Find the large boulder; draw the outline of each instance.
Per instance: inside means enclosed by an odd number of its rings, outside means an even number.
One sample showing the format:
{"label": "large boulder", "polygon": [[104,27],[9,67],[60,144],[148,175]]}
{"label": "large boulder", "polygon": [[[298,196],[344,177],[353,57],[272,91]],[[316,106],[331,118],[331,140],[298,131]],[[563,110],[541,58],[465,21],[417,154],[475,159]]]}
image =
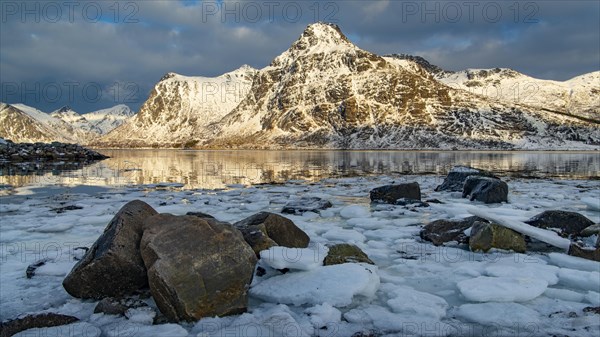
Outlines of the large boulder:
{"label": "large boulder", "polygon": [[464,183],[462,196],[463,198],[470,197],[470,201],[481,201],[487,204],[492,203],[508,202],[508,185],[499,179],[487,177],[473,176],[469,176]]}
{"label": "large boulder", "polygon": [[222,316],[244,312],[247,306],[247,288],[251,281],[256,261],[256,256],[239,231],[229,224],[210,219],[193,216],[176,216],[169,214],[159,214],[147,219],[140,247],[143,260],[147,269],[149,286],[153,297],[160,311],[171,321],[196,321],[204,317]]}
{"label": "large boulder", "polygon": [[549,210],[541,213],[528,220],[526,223],[535,227],[547,229],[556,229],[560,231],[561,235],[566,236],[572,235],[579,236],[581,231],[582,231],[590,226],[594,225],[594,222],[579,213],[566,211],[554,210]]}
{"label": "large boulder", "polygon": [[106,297],[119,297],[132,294],[137,290],[147,286],[146,269],[139,250],[140,242],[143,232],[143,224],[147,218],[158,213],[152,207],[140,200],[134,200],[123,206],[110,222],[103,233],[66,277],[63,282],[64,289],[74,297],[100,299]]}
{"label": "large boulder", "polygon": [[420,233],[420,237],[424,240],[432,242],[434,245],[438,246],[448,242],[455,241],[459,243],[468,243],[468,238],[464,231],[473,226],[476,221],[487,222],[484,218],[473,216],[457,221],[446,220],[442,219],[433,221],[424,226]]}
{"label": "large boulder", "polygon": [[442,184],[436,187],[435,191],[449,191],[458,192],[463,190],[464,183],[469,176],[479,176],[497,178],[492,173],[482,170],[466,166],[454,166],[449,172],[447,176],[444,180]]}
{"label": "large boulder", "polygon": [[516,251],[514,252],[524,253],[526,250],[526,244],[524,236],[517,232],[502,226],[496,224],[477,221],[473,224],[471,231],[471,235],[469,239],[469,246],[472,251],[481,251],[486,252],[493,248]]}
{"label": "large boulder", "polygon": [[304,248],[308,247],[310,239],[306,233],[299,228],[290,220],[282,216],[268,212],[261,212],[237,222],[233,225],[241,231],[245,240],[252,248],[257,255],[260,251],[277,245],[292,248]]}
{"label": "large boulder", "polygon": [[363,252],[360,248],[355,245],[349,244],[337,244],[329,247],[328,255],[325,258],[323,263],[325,266],[332,265],[348,263],[361,263],[374,264],[374,262],[369,258],[367,254]]}
{"label": "large boulder", "polygon": [[421,200],[421,193],[419,184],[416,182],[410,182],[412,183],[407,183],[383,186],[375,188],[370,191],[370,197],[371,201],[376,202],[381,202],[391,204],[395,204],[398,199]]}
{"label": "large boulder", "polygon": [[291,201],[286,204],[282,209],[281,213],[288,214],[294,214],[298,215],[307,212],[313,212],[317,213],[322,210],[332,207],[331,202],[322,199],[317,197],[304,197],[297,200]]}

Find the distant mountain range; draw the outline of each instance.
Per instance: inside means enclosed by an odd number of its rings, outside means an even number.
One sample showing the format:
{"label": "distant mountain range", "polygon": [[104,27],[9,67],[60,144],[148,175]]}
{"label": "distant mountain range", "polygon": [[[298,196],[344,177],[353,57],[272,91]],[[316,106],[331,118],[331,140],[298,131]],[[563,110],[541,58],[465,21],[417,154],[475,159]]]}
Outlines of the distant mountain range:
{"label": "distant mountain range", "polygon": [[0,103],[0,137],[17,142],[49,142],[54,141],[87,144],[118,127],[135,114],[127,105],[118,105],[108,109],[100,110],[81,115],[67,106],[63,107],[55,111],[47,113],[23,104],[10,104]]}
{"label": "distant mountain range", "polygon": [[[118,120],[123,124],[110,131],[118,122],[102,128],[85,115],[85,122],[69,111],[56,111],[50,115],[74,129],[74,136],[81,130],[94,133],[94,137],[81,136],[81,142],[100,147],[163,147],[291,149],[305,148],[356,149],[600,149],[600,70],[562,82],[536,79],[509,69],[472,69],[456,72],[443,70],[420,57],[402,54],[380,56],[361,49],[350,42],[335,24],[317,23],[308,26],[296,42],[262,70],[246,66],[214,78],[192,77],[169,73],[156,84],[148,99],[135,116]],[[28,134],[48,135],[42,126],[63,130],[54,120],[50,123],[41,121]],[[2,127],[0,137],[6,133]],[[19,104],[11,108],[19,110]]]}

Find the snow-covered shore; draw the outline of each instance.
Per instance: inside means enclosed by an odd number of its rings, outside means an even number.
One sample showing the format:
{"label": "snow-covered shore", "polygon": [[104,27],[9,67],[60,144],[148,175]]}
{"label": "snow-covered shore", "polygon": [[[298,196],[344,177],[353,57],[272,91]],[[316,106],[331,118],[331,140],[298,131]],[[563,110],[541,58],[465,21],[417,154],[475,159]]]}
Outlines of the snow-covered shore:
{"label": "snow-covered shore", "polygon": [[[579,212],[595,222],[600,222],[600,211],[588,205],[599,197],[600,181],[503,178],[509,185],[509,203],[487,205],[471,202],[454,192],[433,192],[442,179],[434,176],[381,177],[326,179],[316,183],[291,181],[283,185],[232,186],[224,190],[182,190],[176,185],[171,189],[157,189],[150,186],[137,186],[115,189],[61,190],[57,187],[40,189],[20,188],[15,195],[0,198],[0,321],[26,313],[46,311],[74,315],[83,321],[71,329],[112,336],[350,336],[359,331],[376,331],[389,336],[449,335],[540,336],[552,335],[589,336],[600,332],[600,317],[583,308],[600,306],[600,263],[571,257],[559,252],[519,254],[494,250],[487,254],[469,252],[468,247],[456,245],[437,247],[418,238],[422,225],[437,219],[458,219],[470,216],[470,206],[476,205],[481,211],[515,220],[524,221],[545,210],[559,209]],[[71,298],[60,283],[76,262],[80,246],[88,247],[96,240],[115,213],[126,203],[134,199],[143,200],[162,213],[184,214],[193,210],[208,213],[223,221],[234,222],[260,211],[280,212],[286,202],[311,196],[329,200],[334,206],[318,213],[308,212],[301,216],[284,214],[307,233],[316,247],[331,243],[352,243],[358,245],[377,266],[343,265],[334,268],[310,265],[310,270],[294,270],[280,277],[275,270],[253,280],[249,312],[238,316],[204,319],[196,323],[152,325],[153,311],[146,308],[131,309],[127,318],[93,313],[97,302]],[[425,199],[438,199],[444,203],[421,208],[390,205],[370,205],[369,191],[376,186],[409,181],[419,182]],[[51,259],[31,278],[26,278],[26,266],[45,258]],[[334,282],[335,297],[315,290],[315,284]],[[154,305],[151,299],[147,299],[151,309]],[[96,331],[85,323],[101,329]]]}

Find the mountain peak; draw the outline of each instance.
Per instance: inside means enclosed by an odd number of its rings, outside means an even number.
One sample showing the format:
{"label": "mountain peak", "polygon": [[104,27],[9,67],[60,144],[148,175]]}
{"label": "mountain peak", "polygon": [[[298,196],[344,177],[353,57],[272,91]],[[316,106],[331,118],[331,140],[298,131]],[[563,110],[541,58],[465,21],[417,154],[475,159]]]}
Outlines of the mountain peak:
{"label": "mountain peak", "polygon": [[69,105],[68,105],[66,105],[64,106],[54,112],[58,113],[65,113],[73,110],[72,109]]}
{"label": "mountain peak", "polygon": [[342,32],[340,28],[335,24],[322,22],[318,22],[313,24],[308,25],[300,37],[292,46],[292,50],[320,51],[322,46],[324,48],[328,47],[353,46],[352,44]]}

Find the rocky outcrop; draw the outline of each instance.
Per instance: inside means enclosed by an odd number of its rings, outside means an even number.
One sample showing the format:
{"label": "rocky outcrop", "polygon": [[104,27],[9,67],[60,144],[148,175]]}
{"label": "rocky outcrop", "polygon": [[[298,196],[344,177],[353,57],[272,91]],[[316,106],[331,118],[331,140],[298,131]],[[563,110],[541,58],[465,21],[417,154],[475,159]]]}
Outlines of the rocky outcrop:
{"label": "rocky outcrop", "polygon": [[499,179],[487,177],[475,176],[469,176],[464,183],[462,197],[470,197],[471,202],[475,200],[486,203],[486,204],[493,203],[508,202],[508,185]]}
{"label": "rocky outcrop", "polygon": [[471,234],[469,240],[469,246],[472,251],[480,251],[487,252],[493,248],[516,251],[514,252],[524,253],[526,250],[526,243],[523,235],[505,227],[496,224],[477,221],[472,225]]}
{"label": "rocky outcrop", "polygon": [[261,212],[235,223],[234,226],[241,231],[246,241],[258,256],[260,251],[276,245],[292,248],[304,248],[308,247],[310,239],[306,233],[299,228],[290,220],[282,216],[273,213],[265,212]]}
{"label": "rocky outcrop", "polygon": [[421,193],[419,184],[415,182],[410,183],[405,183],[401,184],[389,185],[378,187],[370,191],[370,197],[371,201],[376,202],[381,202],[391,204],[395,204],[399,199],[403,199],[421,201]]}
{"label": "rocky outcrop", "polygon": [[570,235],[579,236],[582,230],[594,225],[594,222],[579,213],[566,211],[554,210],[550,210],[539,214],[528,220],[526,223],[539,228],[550,229],[555,229],[559,231],[562,236],[568,236]]}
{"label": "rocky outcrop", "polygon": [[140,247],[143,260],[148,272],[148,281],[152,295],[162,314],[172,321],[196,321],[204,317],[220,316],[243,313],[247,308],[247,288],[251,281],[257,259],[254,253],[241,234],[232,225],[193,216],[176,216],[168,214],[158,214],[147,219]]}
{"label": "rocky outcrop", "polygon": [[432,242],[434,245],[439,246],[445,243],[453,241],[460,243],[468,243],[469,239],[467,235],[464,233],[468,228],[472,227],[475,222],[487,222],[484,218],[473,216],[458,221],[444,220],[442,219],[433,221],[424,226],[420,233],[420,237],[424,240]]}
{"label": "rocky outcrop", "polygon": [[450,171],[447,176],[444,180],[442,184],[436,187],[435,191],[449,191],[458,192],[463,190],[464,183],[469,176],[480,176],[496,178],[492,173],[482,170],[466,166],[454,166]]}
{"label": "rocky outcrop", "polygon": [[64,280],[63,285],[66,291],[74,297],[100,299],[106,297],[118,297],[130,294],[147,285],[146,269],[139,250],[144,224],[147,218],[158,213],[151,206],[139,200],[135,200],[128,203],[116,214],[100,237],[86,253],[82,259],[78,262]]}
{"label": "rocky outcrop", "polygon": [[301,199],[288,202],[282,209],[281,213],[288,214],[294,214],[298,215],[307,212],[313,212],[317,213],[322,210],[332,207],[331,202],[322,199],[317,197],[302,197]]}
{"label": "rocky outcrop", "polygon": [[80,321],[75,317],[61,314],[51,313],[44,313],[42,314],[36,314],[28,315],[24,317],[0,323],[0,337],[9,337],[23,331],[35,328],[43,328],[66,325]]}
{"label": "rocky outcrop", "polygon": [[337,244],[329,247],[328,253],[324,260],[323,264],[326,266],[347,263],[362,263],[375,264],[360,248],[355,245],[349,244]]}
{"label": "rocky outcrop", "polygon": [[99,153],[76,144],[70,144],[57,142],[47,143],[14,143],[7,139],[6,141],[0,144],[0,161],[15,162],[27,162],[31,161],[40,162],[65,161],[65,160],[89,162],[100,160],[107,159],[108,157]]}

